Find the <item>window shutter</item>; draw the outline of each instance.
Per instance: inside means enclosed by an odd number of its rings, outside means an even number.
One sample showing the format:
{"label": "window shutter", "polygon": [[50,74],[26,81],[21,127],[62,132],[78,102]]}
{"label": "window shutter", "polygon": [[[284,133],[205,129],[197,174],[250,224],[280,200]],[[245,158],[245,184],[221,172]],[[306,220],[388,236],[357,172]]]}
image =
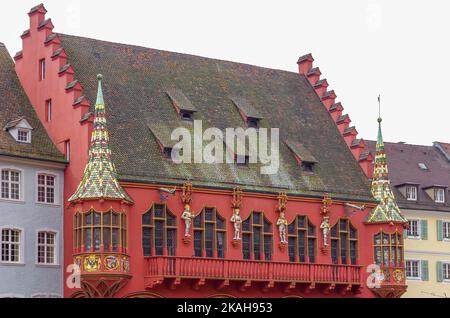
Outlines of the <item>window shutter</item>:
{"label": "window shutter", "polygon": [[429,261],[421,261],[421,277],[422,281],[428,281],[429,279],[428,262]]}
{"label": "window shutter", "polygon": [[436,268],[437,282],[443,282],[443,263],[438,261],[437,263],[436,261]]}
{"label": "window shutter", "polygon": [[403,232],[403,238],[406,239],[407,239],[408,235],[408,229],[405,228]]}
{"label": "window shutter", "polygon": [[439,241],[443,241],[443,221],[439,220],[437,222],[437,240]]}
{"label": "window shutter", "polygon": [[421,239],[423,240],[427,240],[428,238],[428,221],[426,220],[422,220],[420,221],[421,229]]}

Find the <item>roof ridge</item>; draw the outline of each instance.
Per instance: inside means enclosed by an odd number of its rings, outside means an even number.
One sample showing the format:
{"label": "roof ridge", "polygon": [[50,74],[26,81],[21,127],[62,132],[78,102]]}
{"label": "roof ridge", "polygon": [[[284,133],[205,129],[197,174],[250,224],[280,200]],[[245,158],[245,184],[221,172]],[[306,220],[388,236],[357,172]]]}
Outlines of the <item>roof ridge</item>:
{"label": "roof ridge", "polygon": [[63,33],[56,33],[57,35],[64,36],[101,42],[106,44],[115,45],[118,47],[126,46],[135,48],[139,49],[152,50],[167,53],[177,54],[187,56],[198,58],[206,59],[214,61],[219,62],[231,63],[251,67],[258,68],[264,70],[283,72],[288,73],[294,75],[299,75],[298,72],[290,71],[281,69],[262,66],[241,62],[222,59],[218,58],[203,56],[195,54],[189,53],[185,53],[173,51],[142,46],[142,45],[122,43],[118,42],[108,41],[98,39],[90,37],[85,37],[76,35],[72,35]]}

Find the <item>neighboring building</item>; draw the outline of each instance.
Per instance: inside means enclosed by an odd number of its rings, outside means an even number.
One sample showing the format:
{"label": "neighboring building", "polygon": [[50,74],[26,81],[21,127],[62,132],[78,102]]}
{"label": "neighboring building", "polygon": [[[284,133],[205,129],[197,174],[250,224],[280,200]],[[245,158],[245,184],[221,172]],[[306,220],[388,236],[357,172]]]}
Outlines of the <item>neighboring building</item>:
{"label": "neighboring building", "polygon": [[[299,73],[295,73],[212,59],[54,33],[51,20],[45,19],[46,9],[41,4],[29,11],[30,29],[23,33],[23,50],[15,55],[17,73],[49,135],[70,162],[65,174],[64,200],[69,202],[65,226],[65,265],[76,263],[81,266],[82,288],[77,290],[65,288],[66,297],[399,297],[405,290],[403,271],[397,265],[403,262],[402,244],[403,220],[393,219],[372,222],[370,217],[377,204],[370,191],[370,185],[341,136],[343,126],[337,126],[323,105],[335,100],[335,95],[327,92],[323,98],[311,85],[309,74],[315,74],[310,55],[299,58]],[[169,160],[175,143],[169,138],[174,128],[183,127],[193,131],[194,120],[202,120],[204,128],[280,128],[280,169],[275,175],[260,174],[261,164],[250,163],[247,153],[238,155],[233,147],[222,149],[237,161],[231,164],[176,164]],[[396,238],[389,247],[400,252],[395,264],[385,264],[383,271],[397,274],[379,288],[367,286],[367,267],[379,259],[376,249],[388,247],[377,244],[376,238],[381,234]],[[104,73],[104,83],[97,88],[97,73]],[[340,118],[340,122],[348,124],[348,118]]]}
{"label": "neighboring building", "polygon": [[[432,146],[423,146],[400,143],[386,143],[387,162],[390,168],[390,175],[398,205],[405,216],[409,221],[409,228],[406,233],[405,248],[405,261],[408,289],[404,297],[450,297],[450,166],[449,145],[444,143],[436,143]],[[375,149],[375,142],[366,141],[366,145],[371,152]]]}
{"label": "neighboring building", "polygon": [[0,43],[0,238],[1,242],[0,269],[0,297],[63,297],[63,211],[64,203],[63,192],[65,161],[63,156],[51,141],[22,88],[15,72],[14,63],[4,45]]}

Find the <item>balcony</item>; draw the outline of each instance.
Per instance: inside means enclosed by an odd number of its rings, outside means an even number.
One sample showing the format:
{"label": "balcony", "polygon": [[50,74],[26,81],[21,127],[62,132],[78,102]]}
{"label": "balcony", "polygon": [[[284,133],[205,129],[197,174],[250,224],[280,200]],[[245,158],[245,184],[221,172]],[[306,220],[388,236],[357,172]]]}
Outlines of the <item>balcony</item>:
{"label": "balcony", "polygon": [[230,281],[241,282],[241,289],[251,286],[253,282],[263,283],[266,287],[271,288],[276,283],[282,284],[288,289],[296,288],[296,285],[301,285],[310,290],[314,290],[317,285],[325,286],[328,290],[333,290],[337,287],[342,287],[347,291],[356,290],[362,285],[361,266],[343,265],[308,264],[281,262],[272,262],[217,259],[159,256],[146,258],[146,287],[150,289],[166,280],[170,282],[172,287],[187,279],[196,281],[195,288],[204,285],[206,280],[222,282],[218,286],[228,286]]}

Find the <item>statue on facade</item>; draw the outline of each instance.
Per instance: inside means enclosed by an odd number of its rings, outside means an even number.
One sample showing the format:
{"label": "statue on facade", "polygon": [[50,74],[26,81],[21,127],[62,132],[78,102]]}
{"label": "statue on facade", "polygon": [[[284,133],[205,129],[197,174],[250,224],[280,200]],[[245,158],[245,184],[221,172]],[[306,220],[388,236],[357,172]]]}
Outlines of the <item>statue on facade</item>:
{"label": "statue on facade", "polygon": [[289,243],[287,241],[287,236],[286,234],[288,223],[287,219],[285,217],[285,213],[281,211],[279,219],[277,221],[277,225],[279,229],[279,232],[281,243],[285,244]]}
{"label": "statue on facade", "polygon": [[331,227],[329,221],[329,216],[328,218],[327,216],[323,218],[323,221],[321,225],[320,224],[320,229],[321,229],[323,234],[324,246],[327,247],[328,245],[328,238],[330,231]]}
{"label": "statue on facade", "polygon": [[237,208],[233,210],[233,214],[230,220],[233,223],[234,227],[234,235],[233,240],[241,240],[240,235],[242,220],[240,216],[240,212]]}
{"label": "statue on facade", "polygon": [[190,210],[190,206],[189,205],[185,205],[185,209],[181,216],[185,223],[185,237],[190,237],[190,230],[192,221],[195,217],[194,212],[193,214]]}

